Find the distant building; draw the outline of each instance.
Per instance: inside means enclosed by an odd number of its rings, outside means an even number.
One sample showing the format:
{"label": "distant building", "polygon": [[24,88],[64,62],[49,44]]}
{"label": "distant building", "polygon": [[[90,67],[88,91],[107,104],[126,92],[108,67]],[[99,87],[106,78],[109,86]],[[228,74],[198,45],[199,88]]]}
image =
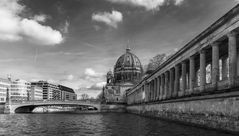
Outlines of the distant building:
{"label": "distant building", "polygon": [[32,88],[31,89],[29,97],[31,97],[28,99],[33,100],[43,100],[43,88],[35,85],[30,87]]}
{"label": "distant building", "polygon": [[50,100],[61,100],[61,92],[58,86],[58,85],[51,83],[50,83],[46,81],[40,81],[36,82],[33,82],[30,84],[38,86],[42,88],[43,88],[43,99]]}
{"label": "distant building", "polygon": [[29,100],[29,93],[31,89],[31,85],[30,82],[25,81],[25,80],[18,79],[14,81],[13,81],[11,85],[10,98],[13,101],[20,101]]}
{"label": "distant building", "polygon": [[77,100],[77,96],[72,88],[67,87],[62,85],[58,85],[58,86],[61,91],[61,99],[64,100]]}
{"label": "distant building", "polygon": [[6,101],[7,89],[9,89],[10,91],[11,85],[11,81],[7,79],[0,78],[0,103],[5,103]]}
{"label": "distant building", "polygon": [[109,103],[125,103],[126,101],[126,91],[131,88],[136,84],[142,79],[143,71],[143,69],[140,61],[138,57],[132,53],[131,52],[131,51],[128,47],[126,50],[126,53],[120,56],[116,62],[115,66],[114,67],[114,71],[109,71],[107,74],[107,83],[105,87],[103,89],[104,99]]}

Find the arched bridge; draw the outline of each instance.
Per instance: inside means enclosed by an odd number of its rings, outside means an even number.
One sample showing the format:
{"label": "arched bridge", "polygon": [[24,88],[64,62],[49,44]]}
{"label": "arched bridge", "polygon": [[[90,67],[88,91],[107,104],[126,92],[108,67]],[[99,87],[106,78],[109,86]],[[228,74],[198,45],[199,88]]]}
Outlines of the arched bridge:
{"label": "arched bridge", "polygon": [[60,106],[65,107],[63,106],[76,107],[88,107],[89,111],[90,110],[100,111],[100,102],[94,101],[22,101],[20,102],[12,102],[6,103],[5,109],[5,113],[23,113],[21,112],[27,113],[31,113],[36,107],[49,106]]}

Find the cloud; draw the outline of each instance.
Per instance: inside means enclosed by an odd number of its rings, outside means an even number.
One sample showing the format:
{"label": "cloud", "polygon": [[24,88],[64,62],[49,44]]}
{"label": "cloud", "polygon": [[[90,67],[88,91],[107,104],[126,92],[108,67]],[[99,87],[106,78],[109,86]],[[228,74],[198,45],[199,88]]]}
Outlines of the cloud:
{"label": "cloud", "polygon": [[164,5],[166,3],[170,1],[174,1],[174,5],[181,5],[181,3],[185,0],[106,0],[113,3],[125,4],[134,6],[139,7],[143,7],[147,10],[159,10],[159,7]]}
{"label": "cloud", "polygon": [[99,78],[103,76],[103,74],[102,73],[98,73],[96,72],[91,68],[86,68],[85,71],[85,76],[90,77],[94,77]]}
{"label": "cloud", "polygon": [[78,80],[81,81],[80,88],[88,88],[88,90],[92,90],[92,88],[96,89],[96,88],[100,89],[98,88],[102,88],[105,83],[105,74],[97,72],[94,69],[90,68],[86,68],[84,74],[80,76]]}
{"label": "cloud", "polygon": [[122,22],[123,20],[123,16],[121,12],[113,10],[111,13],[107,12],[103,12],[93,13],[92,15],[92,19],[93,21],[102,22],[114,28],[117,28],[118,27],[118,23]]}
{"label": "cloud", "polygon": [[35,15],[33,18],[33,20],[40,22],[45,22],[47,20],[48,16],[44,14],[39,14],[41,15]]}
{"label": "cloud", "polygon": [[51,45],[60,44],[62,42],[63,38],[60,32],[56,30],[54,30],[50,27],[48,26],[44,26],[33,20],[25,19],[23,19],[20,23],[20,27],[22,28],[21,32],[25,37],[29,38],[30,41],[34,41],[40,44],[45,45]]}
{"label": "cloud", "polygon": [[54,45],[59,44],[64,41],[63,40],[63,36],[62,35],[59,31],[55,30],[49,26],[43,25],[38,22],[42,22],[46,21],[46,16],[42,15],[37,15],[32,18],[34,19],[23,18],[19,16],[20,12],[21,14],[25,8],[25,7],[19,4],[17,0],[1,0],[0,3],[0,33],[0,40],[8,41],[13,42],[13,41],[26,40],[30,41],[34,43],[38,43],[40,45]]}
{"label": "cloud", "polygon": [[92,90],[102,90],[103,86],[107,83],[105,82],[99,82],[95,84],[94,84],[86,89],[89,90],[91,91]]}
{"label": "cloud", "polygon": [[67,76],[67,80],[70,81],[72,81],[74,78],[74,76],[70,74],[70,75]]}
{"label": "cloud", "polygon": [[184,0],[175,0],[175,5],[181,5],[182,4]]}

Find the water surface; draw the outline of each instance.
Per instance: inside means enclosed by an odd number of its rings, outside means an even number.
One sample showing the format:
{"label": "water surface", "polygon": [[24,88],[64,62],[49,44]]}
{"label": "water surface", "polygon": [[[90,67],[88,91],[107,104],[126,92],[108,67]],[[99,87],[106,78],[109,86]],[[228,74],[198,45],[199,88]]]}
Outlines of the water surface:
{"label": "water surface", "polygon": [[137,115],[120,113],[105,113],[103,114],[14,114],[10,115],[4,114],[0,114],[0,135],[25,136],[230,136],[230,134],[209,130],[198,128],[160,120],[138,116]]}

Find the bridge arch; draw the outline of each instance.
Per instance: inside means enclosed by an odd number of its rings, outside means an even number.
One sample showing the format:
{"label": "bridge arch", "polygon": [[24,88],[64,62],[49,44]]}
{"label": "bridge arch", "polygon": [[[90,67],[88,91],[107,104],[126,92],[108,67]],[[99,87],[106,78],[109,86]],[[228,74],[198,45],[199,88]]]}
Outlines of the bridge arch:
{"label": "bridge arch", "polygon": [[13,112],[16,113],[32,113],[35,108],[40,107],[54,106],[63,107],[73,107],[76,109],[71,111],[72,112],[88,111],[90,112],[97,111],[101,110],[98,108],[100,107],[96,105],[78,104],[37,104],[35,105],[21,105],[13,107]]}
{"label": "bridge arch", "polygon": [[35,108],[40,107],[47,107],[51,106],[64,107],[72,107],[72,112],[88,111],[91,112],[98,112],[101,110],[101,106],[100,102],[96,102],[82,101],[25,101],[23,102],[13,102],[6,104],[10,106],[7,106],[9,110],[10,113],[31,113]]}

